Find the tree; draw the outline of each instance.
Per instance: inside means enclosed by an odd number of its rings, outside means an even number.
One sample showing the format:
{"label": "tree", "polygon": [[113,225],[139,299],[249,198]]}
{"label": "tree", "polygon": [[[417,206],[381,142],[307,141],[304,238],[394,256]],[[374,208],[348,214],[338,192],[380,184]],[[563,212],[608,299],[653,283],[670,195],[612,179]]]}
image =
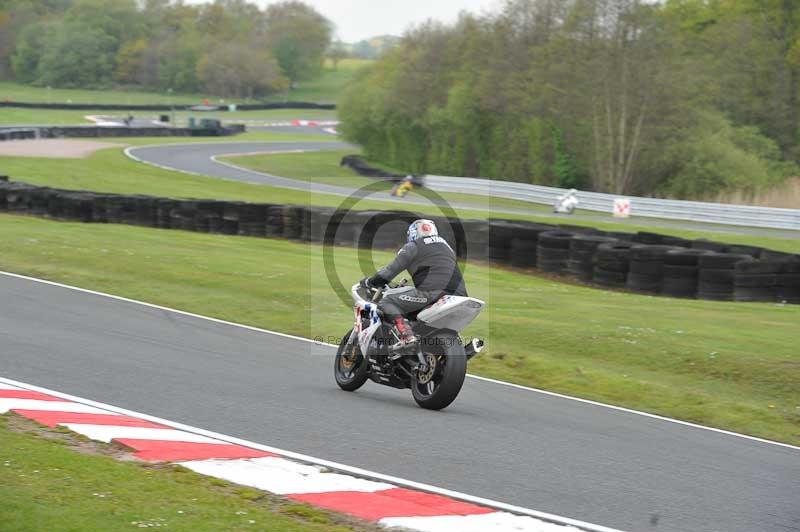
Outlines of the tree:
{"label": "tree", "polygon": [[340,61],[348,57],[349,55],[346,45],[342,41],[338,40],[331,44],[327,52],[327,57],[331,62],[333,66],[334,70],[338,70],[338,65]]}
{"label": "tree", "polygon": [[331,42],[332,23],[306,3],[291,0],[269,5],[266,10],[266,39],[272,54],[277,60],[284,74],[292,84],[315,77],[321,71],[325,54]]}
{"label": "tree", "polygon": [[233,43],[221,44],[213,47],[212,51],[203,57],[198,65],[198,76],[210,93],[225,97],[252,98],[287,89],[288,81],[282,75],[275,59],[271,57],[266,50],[253,48],[245,44]]}
{"label": "tree", "polygon": [[22,29],[17,39],[15,52],[11,59],[11,64],[17,80],[23,83],[31,83],[37,80],[39,76],[39,65],[44,54],[45,45],[51,37],[53,33],[53,28],[50,24],[39,22],[27,26]]}
{"label": "tree", "polygon": [[88,87],[93,88],[102,88],[109,85],[112,77],[117,44],[117,40],[100,29],[85,26],[78,23],[62,24],[55,34],[46,44],[38,69],[39,76],[37,82],[46,85],[68,88]]}

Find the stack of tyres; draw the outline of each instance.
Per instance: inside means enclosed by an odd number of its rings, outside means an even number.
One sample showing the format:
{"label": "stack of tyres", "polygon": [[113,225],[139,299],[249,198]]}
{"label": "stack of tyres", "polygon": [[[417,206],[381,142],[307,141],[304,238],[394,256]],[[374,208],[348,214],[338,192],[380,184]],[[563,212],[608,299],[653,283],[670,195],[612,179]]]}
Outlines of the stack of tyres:
{"label": "stack of tyres", "polygon": [[469,260],[484,260],[488,257],[489,239],[489,226],[487,222],[483,220],[465,220],[462,224],[465,239],[462,245],[461,256],[465,257]]}
{"label": "stack of tyres", "polygon": [[734,299],[734,270],[737,263],[744,261],[750,261],[755,260],[749,254],[712,253],[698,257],[698,290],[697,295],[699,299],[729,301]]}
{"label": "stack of tyres", "polygon": [[766,261],[752,260],[737,263],[735,267],[734,280],[734,297],[735,301],[754,302],[766,302],[777,301],[778,293],[778,280],[783,268],[784,261]]}
{"label": "stack of tyres", "polygon": [[[245,204],[242,202],[227,201],[222,203],[222,222],[221,233],[228,235],[235,235],[239,234],[240,214],[241,210]],[[300,220],[298,223],[302,223]]]}
{"label": "stack of tyres", "polygon": [[137,196],[135,199],[136,216],[137,220],[135,224],[146,227],[158,227],[158,199],[150,196]]}
{"label": "stack of tyres", "polygon": [[136,225],[138,220],[137,205],[137,198],[132,196],[118,196],[120,209],[119,211],[120,223],[128,225]]}
{"label": "stack of tyres", "polygon": [[6,190],[6,198],[7,208],[9,212],[22,213],[27,213],[29,210],[31,193],[38,188],[31,185],[20,183],[12,183]]}
{"label": "stack of tyres", "polygon": [[8,181],[0,181],[0,212],[4,212],[8,210],[6,198],[7,190],[9,187]]}
{"label": "stack of tyres", "polygon": [[267,216],[265,230],[265,236],[270,237],[278,237],[283,236],[283,212],[284,206],[276,205],[277,206],[268,207],[267,212]]}
{"label": "stack of tyres", "polygon": [[[51,218],[56,219],[64,219],[64,199],[62,191],[54,190],[52,194],[48,194],[45,196],[46,200],[46,215]],[[34,212],[36,200],[36,196],[44,192],[40,189],[29,192],[27,204],[27,212],[32,215]]]}
{"label": "stack of tyres", "polygon": [[687,248],[691,248],[691,241],[683,238],[665,235],[662,240],[662,245]]}
{"label": "stack of tyres", "polygon": [[223,225],[224,203],[212,200],[196,200],[191,203],[194,209],[193,230],[202,233],[223,233]]}
{"label": "stack of tyres", "polygon": [[302,238],[302,233],[305,215],[305,209],[302,207],[291,205],[287,205],[282,208],[283,237],[292,240],[298,240]]}
{"label": "stack of tyres", "polygon": [[664,262],[667,252],[676,248],[670,246],[658,245],[643,245],[634,245],[630,251],[630,267],[626,283],[626,287],[633,290],[650,293],[660,293],[662,288]]}
{"label": "stack of tyres", "polygon": [[797,256],[790,253],[772,250],[768,249],[764,249],[758,258],[762,260],[771,261],[775,260],[780,261],[790,261],[795,260]]}
{"label": "stack of tyres", "polygon": [[60,217],[65,220],[76,221],[85,223],[92,222],[92,205],[93,197],[91,193],[81,192],[63,192],[59,195],[61,199],[61,206]]}
{"label": "stack of tyres", "polygon": [[107,208],[108,194],[95,194],[92,203],[92,221],[96,223],[108,223]]}
{"label": "stack of tyres", "polygon": [[332,244],[340,246],[354,247],[358,245],[362,227],[362,220],[358,211],[347,211],[337,210],[333,215],[327,228],[325,237],[328,244]]}
{"label": "stack of tyres", "polygon": [[594,258],[597,248],[602,244],[609,244],[618,242],[616,238],[604,236],[584,235],[576,235],[570,242],[570,247],[569,258],[566,271],[573,276],[583,281],[591,281],[594,270]]}
{"label": "stack of tyres", "polygon": [[188,231],[196,231],[197,202],[190,200],[178,200],[170,213],[171,218],[170,223],[171,228]]}
{"label": "stack of tyres", "polygon": [[612,243],[602,244],[597,247],[594,260],[593,281],[601,286],[621,288],[625,286],[627,277],[629,271],[630,255],[630,251],[634,244],[627,242]]}
{"label": "stack of tyres", "polygon": [[43,215],[48,215],[49,202],[52,195],[61,193],[59,191],[45,187],[41,187],[31,191],[29,205],[29,214],[42,216]]}
{"label": "stack of tyres", "polygon": [[316,243],[333,243],[329,240],[325,240],[326,234],[329,225],[334,216],[335,208],[319,207],[308,207],[307,212],[304,229],[304,240]]}
{"label": "stack of tyres", "polygon": [[640,231],[633,236],[633,241],[639,244],[652,245],[663,245],[664,243],[665,235],[655,233]]}
{"label": "stack of tyres", "polygon": [[548,231],[540,234],[538,239],[537,254],[537,266],[540,270],[551,273],[564,273],[567,268],[567,262],[570,256],[570,250],[571,240],[575,237],[575,233],[563,231]]}
{"label": "stack of tyres", "polygon": [[587,226],[583,226],[570,224],[559,224],[551,230],[557,230],[561,231],[570,232],[577,234],[596,235],[600,236],[601,231],[595,228]]}
{"label": "stack of tyres", "polygon": [[176,200],[165,198],[158,198],[156,206],[156,227],[164,229],[168,229],[172,228],[171,221],[172,211],[178,203]]}
{"label": "stack of tyres", "polygon": [[106,197],[105,208],[107,222],[117,224],[124,223],[124,214],[126,202],[126,198],[123,196],[114,194],[116,195],[110,195]]}
{"label": "stack of tyres", "polygon": [[241,205],[239,212],[239,226],[238,235],[254,237],[264,237],[266,233],[267,210],[270,205],[266,204],[258,204],[246,203]]}
{"label": "stack of tyres", "polygon": [[490,261],[503,262],[509,262],[511,255],[511,244],[514,237],[515,229],[520,226],[511,222],[500,220],[491,220],[489,223],[488,238],[488,247],[487,254]]}
{"label": "stack of tyres", "polygon": [[354,231],[355,239],[354,245],[359,249],[370,249],[375,239],[378,226],[376,219],[379,211],[359,211],[349,213],[345,220],[349,231]]}
{"label": "stack of tyres", "polygon": [[627,232],[611,231],[605,232],[605,236],[616,238],[619,242],[634,242],[635,234]]}
{"label": "stack of tyres", "polygon": [[794,304],[800,304],[800,256],[796,255],[790,260],[784,261],[778,280],[777,297],[779,301]]}
{"label": "stack of tyres", "polygon": [[664,258],[662,289],[661,293],[666,296],[692,298],[697,297],[698,281],[698,262],[700,257],[712,253],[711,251],[694,249],[675,249],[667,252]]}
{"label": "stack of tyres", "polygon": [[712,251],[716,253],[724,253],[728,252],[729,245],[722,243],[708,240],[704,239],[699,239],[690,241],[691,249],[699,249],[703,250]]}
{"label": "stack of tyres", "polygon": [[538,263],[538,239],[533,240],[522,237],[513,237],[510,244],[510,264],[515,267],[522,268],[526,268],[537,267]]}
{"label": "stack of tyres", "polygon": [[732,245],[728,245],[726,252],[728,253],[749,255],[755,258],[760,258],[765,249],[760,247],[744,245],[738,245],[734,244]]}
{"label": "stack of tyres", "polygon": [[513,235],[509,243],[510,251],[509,249],[507,262],[515,267],[522,268],[530,268],[538,266],[538,249],[539,239],[541,234],[553,230],[553,226],[547,225],[521,222],[513,225]]}

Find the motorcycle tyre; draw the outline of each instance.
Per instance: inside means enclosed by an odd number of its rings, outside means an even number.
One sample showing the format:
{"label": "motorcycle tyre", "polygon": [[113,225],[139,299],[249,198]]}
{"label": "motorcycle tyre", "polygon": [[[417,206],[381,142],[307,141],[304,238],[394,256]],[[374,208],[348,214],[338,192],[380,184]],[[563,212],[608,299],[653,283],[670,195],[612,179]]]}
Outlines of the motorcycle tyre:
{"label": "motorcycle tyre", "polygon": [[338,348],[334,363],[334,377],[338,386],[345,391],[352,392],[358,390],[368,379],[368,366],[362,354],[360,364],[356,369],[353,375],[348,379],[341,375],[339,369],[341,360],[343,356],[342,352],[350,337],[354,330],[350,330],[343,338]]}
{"label": "motorcycle tyre", "polygon": [[445,373],[440,383],[432,395],[424,395],[418,389],[418,384],[416,376],[412,377],[411,390],[415,401],[422,408],[432,410],[442,410],[451,404],[457,397],[463,385],[465,379],[467,366],[467,358],[464,348],[460,342],[446,343],[444,355],[446,362],[444,368]]}

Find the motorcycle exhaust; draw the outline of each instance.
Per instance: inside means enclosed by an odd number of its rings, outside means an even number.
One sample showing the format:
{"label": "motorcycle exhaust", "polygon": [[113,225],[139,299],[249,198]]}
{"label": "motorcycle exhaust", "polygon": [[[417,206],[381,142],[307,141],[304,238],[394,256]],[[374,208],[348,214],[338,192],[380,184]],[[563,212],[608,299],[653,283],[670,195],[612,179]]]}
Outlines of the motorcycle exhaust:
{"label": "motorcycle exhaust", "polygon": [[465,352],[468,360],[472,358],[482,351],[485,347],[485,343],[483,339],[473,338],[465,347]]}

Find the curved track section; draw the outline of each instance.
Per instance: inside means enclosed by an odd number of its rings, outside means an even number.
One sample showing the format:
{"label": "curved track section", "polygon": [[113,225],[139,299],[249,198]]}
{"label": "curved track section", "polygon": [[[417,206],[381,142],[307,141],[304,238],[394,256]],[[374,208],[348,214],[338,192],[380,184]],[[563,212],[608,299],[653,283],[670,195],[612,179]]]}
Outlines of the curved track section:
{"label": "curved track section", "polygon": [[[170,144],[128,148],[126,154],[138,161],[167,169],[232,180],[349,197],[356,189],[349,187],[301,181],[254,171],[215,160],[219,156],[244,154],[314,151],[353,148],[350,144],[339,142],[251,142]],[[634,225],[739,234],[747,234],[785,238],[797,238],[799,232],[787,230],[726,226],[705,223],[635,218],[619,220],[606,215],[583,213],[564,217],[564,221],[577,220],[618,223],[623,231],[625,225]],[[484,203],[448,202],[451,207],[492,212],[496,214],[524,214],[534,216],[559,217],[554,214],[540,211],[498,207],[492,204],[492,198],[487,197]],[[393,202],[403,206],[430,205],[431,201],[424,198],[395,198],[384,192],[370,194],[370,199]],[[319,133],[312,128],[292,128],[292,132]]]}
{"label": "curved track section", "polygon": [[331,375],[332,347],[7,275],[0,275],[0,374],[242,438],[491,499],[634,532],[754,532],[782,532],[799,528],[800,449],[721,433],[502,384],[470,379],[455,404],[439,414],[417,409],[409,393],[369,384],[353,395],[338,390]]}

